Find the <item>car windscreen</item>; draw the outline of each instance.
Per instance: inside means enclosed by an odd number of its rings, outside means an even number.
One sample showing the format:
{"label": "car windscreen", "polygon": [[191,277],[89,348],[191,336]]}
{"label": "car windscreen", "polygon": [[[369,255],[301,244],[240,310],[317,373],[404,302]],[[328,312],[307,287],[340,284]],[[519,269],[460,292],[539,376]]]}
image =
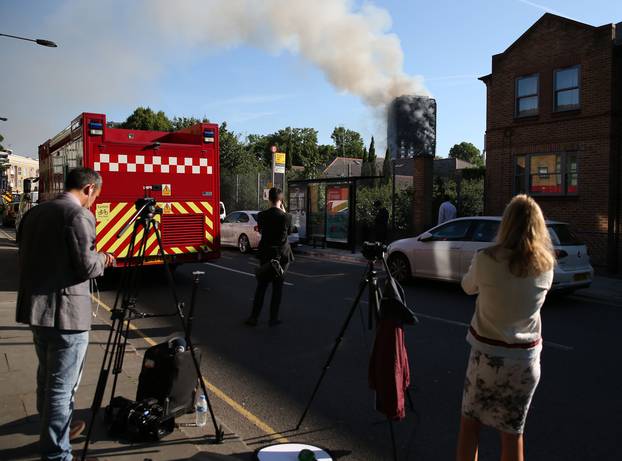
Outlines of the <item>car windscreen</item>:
{"label": "car windscreen", "polygon": [[253,213],[251,214],[254,220],[257,221],[258,219],[258,213]]}
{"label": "car windscreen", "polygon": [[551,238],[553,245],[562,246],[567,246],[580,245],[584,244],[570,229],[568,225],[564,224],[550,224],[546,227],[548,227]]}

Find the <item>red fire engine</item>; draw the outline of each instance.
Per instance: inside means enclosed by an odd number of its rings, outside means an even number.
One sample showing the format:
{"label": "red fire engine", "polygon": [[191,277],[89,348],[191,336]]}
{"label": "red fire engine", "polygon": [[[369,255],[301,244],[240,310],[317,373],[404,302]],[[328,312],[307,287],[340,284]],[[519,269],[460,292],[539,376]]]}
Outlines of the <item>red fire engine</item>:
{"label": "red fire engine", "polygon": [[[117,239],[117,234],[135,214],[135,201],[149,193],[163,210],[162,215],[155,217],[159,222],[165,252],[174,264],[212,259],[220,256],[219,181],[219,150],[218,125],[202,123],[174,132],[146,131],[108,127],[104,114],[83,113],[72,121],[69,127],[39,146],[40,176],[39,187],[41,200],[47,200],[62,192],[66,175],[70,169],[80,166],[89,167],[99,172],[103,179],[103,190],[91,210],[96,218],[97,250],[112,253],[121,266],[128,257],[131,229]],[[149,235],[145,254],[147,264],[162,263],[155,235]],[[136,253],[142,233],[136,235]]]}

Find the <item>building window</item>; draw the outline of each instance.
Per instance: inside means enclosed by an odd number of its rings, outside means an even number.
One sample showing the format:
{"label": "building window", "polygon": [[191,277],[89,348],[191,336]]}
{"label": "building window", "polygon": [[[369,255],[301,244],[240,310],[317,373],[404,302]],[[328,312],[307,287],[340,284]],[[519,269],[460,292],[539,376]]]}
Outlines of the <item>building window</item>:
{"label": "building window", "polygon": [[532,195],[576,195],[578,191],[578,175],[577,154],[573,152],[563,153],[533,154],[516,156],[514,189],[515,193],[526,193]]}
{"label": "building window", "polygon": [[538,114],[538,103],[539,81],[539,74],[534,74],[517,78],[516,83],[516,104],[515,111],[517,117],[529,116]]}
{"label": "building window", "polygon": [[556,70],[554,74],[554,110],[558,111],[577,110],[580,106],[580,99],[579,76],[580,67],[578,65],[572,67]]}

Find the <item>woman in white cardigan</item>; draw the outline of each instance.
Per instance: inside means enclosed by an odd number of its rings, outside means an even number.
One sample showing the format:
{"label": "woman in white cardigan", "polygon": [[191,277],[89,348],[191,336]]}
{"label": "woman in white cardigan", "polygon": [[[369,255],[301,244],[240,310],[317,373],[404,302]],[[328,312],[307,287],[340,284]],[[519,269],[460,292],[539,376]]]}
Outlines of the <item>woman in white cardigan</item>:
{"label": "woman in white cardigan", "polygon": [[462,415],[457,454],[457,461],[477,461],[480,428],[483,424],[497,429],[501,435],[501,461],[524,460],[523,439],[524,425],[532,398],[540,378],[540,354],[542,347],[540,309],[552,284],[555,260],[549,234],[541,209],[533,199],[525,195],[517,195],[506,207],[498,233],[495,245],[476,254],[467,273],[462,280],[462,286],[467,294],[478,294],[475,312],[466,338],[471,346],[463,394]]}

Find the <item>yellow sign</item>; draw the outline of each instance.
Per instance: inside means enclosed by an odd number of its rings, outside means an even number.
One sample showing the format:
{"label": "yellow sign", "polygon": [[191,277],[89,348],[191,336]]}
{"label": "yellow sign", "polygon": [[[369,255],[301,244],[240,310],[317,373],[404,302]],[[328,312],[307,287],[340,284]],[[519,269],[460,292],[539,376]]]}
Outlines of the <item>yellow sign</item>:
{"label": "yellow sign", "polygon": [[97,204],[96,208],[96,212],[95,214],[97,223],[98,222],[106,222],[109,220],[110,216],[110,203],[103,203],[101,204]]}
{"label": "yellow sign", "polygon": [[173,214],[172,209],[171,203],[164,203],[163,210],[163,214]]}
{"label": "yellow sign", "polygon": [[274,161],[275,165],[285,165],[286,161],[286,155],[285,153],[281,153],[277,152],[275,153],[274,154]]}
{"label": "yellow sign", "polygon": [[171,196],[172,190],[171,185],[169,184],[163,184],[162,187],[162,196]]}

